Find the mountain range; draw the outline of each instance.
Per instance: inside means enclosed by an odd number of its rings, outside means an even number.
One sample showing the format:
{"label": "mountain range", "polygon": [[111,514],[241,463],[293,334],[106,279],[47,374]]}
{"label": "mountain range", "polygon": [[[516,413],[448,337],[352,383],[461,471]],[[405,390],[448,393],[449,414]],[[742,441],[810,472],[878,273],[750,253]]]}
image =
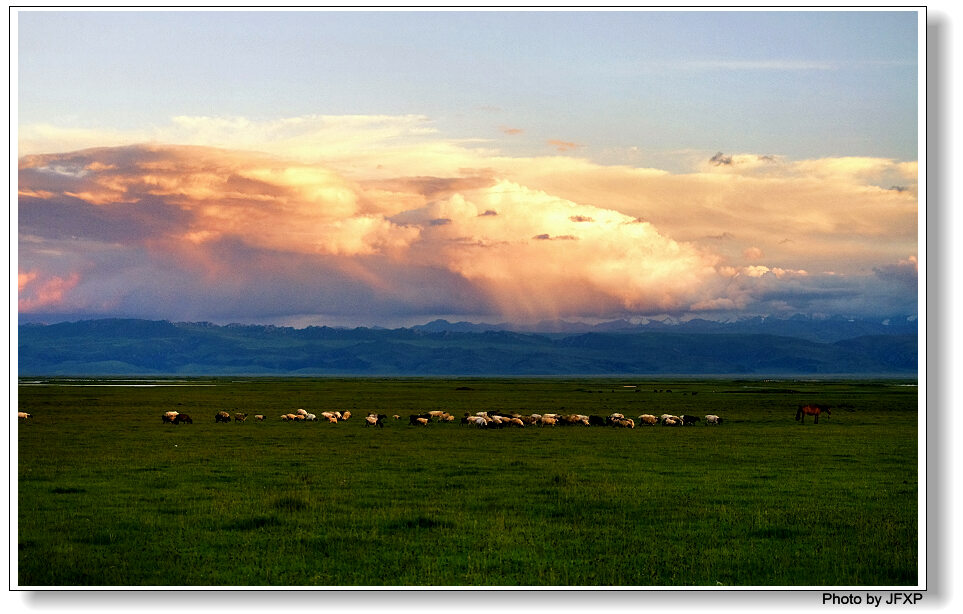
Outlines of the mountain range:
{"label": "mountain range", "polygon": [[918,324],[914,316],[898,316],[878,321],[843,317],[815,318],[802,315],[787,318],[761,317],[749,317],[728,321],[693,319],[684,321],[664,320],[650,320],[640,323],[635,323],[622,319],[593,324],[578,321],[546,320],[528,326],[507,323],[491,324],[464,322],[453,323],[440,319],[421,325],[412,326],[414,330],[430,332],[480,332],[496,330],[545,334],[602,333],[619,333],[624,334],[647,333],[748,334],[763,334],[794,337],[822,342],[832,342],[860,336],[877,335],[917,335]]}
{"label": "mountain range", "polygon": [[550,321],[527,330],[510,330],[508,326],[438,320],[409,328],[348,328],[192,323],[131,319],[103,319],[49,324],[27,323],[18,325],[18,373],[22,376],[67,375],[357,375],[361,376],[628,375],[886,375],[914,377],[918,369],[918,332],[915,318],[894,318],[885,323],[838,318],[814,319],[801,317],[788,319],[758,318],[726,323],[696,320],[681,323],[616,321],[596,325]]}

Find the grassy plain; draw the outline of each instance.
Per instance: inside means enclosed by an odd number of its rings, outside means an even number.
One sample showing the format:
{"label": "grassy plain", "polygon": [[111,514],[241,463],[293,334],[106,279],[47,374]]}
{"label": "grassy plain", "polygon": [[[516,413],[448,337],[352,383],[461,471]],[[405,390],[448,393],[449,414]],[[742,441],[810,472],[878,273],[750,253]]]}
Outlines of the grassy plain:
{"label": "grassy plain", "polygon": [[[914,382],[870,381],[395,379],[214,379],[149,381],[21,380],[17,408],[34,416],[17,424],[18,585],[23,586],[821,586],[916,586],[918,548],[917,391]],[[456,414],[486,410],[606,414],[716,413],[725,419],[721,426],[635,428],[571,427],[480,430],[453,423],[414,427],[388,419],[383,430],[363,426],[367,411],[401,415],[441,408]],[[353,411],[352,419],[338,424],[281,422],[278,416],[296,409]],[[792,418],[798,403],[823,402],[834,406],[832,417],[801,425]],[[215,424],[213,414],[219,410],[267,414],[266,422]],[[194,424],[163,425],[159,415],[171,408],[192,415]]]}

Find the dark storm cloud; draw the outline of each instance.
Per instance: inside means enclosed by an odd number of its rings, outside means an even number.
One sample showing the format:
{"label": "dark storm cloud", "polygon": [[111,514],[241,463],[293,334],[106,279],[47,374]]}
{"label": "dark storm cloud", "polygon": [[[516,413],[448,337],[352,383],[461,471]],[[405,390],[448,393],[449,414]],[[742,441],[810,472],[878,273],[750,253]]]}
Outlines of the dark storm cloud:
{"label": "dark storm cloud", "polygon": [[917,313],[917,297],[914,288],[907,288],[910,275],[905,267],[896,267],[887,271],[877,271],[873,275],[847,276],[829,274],[807,275],[787,273],[779,275],[770,272],[757,276],[739,275],[730,281],[724,294],[731,299],[730,303],[734,313],[770,314],[784,316],[799,314],[837,314],[851,316],[883,318],[894,315],[911,315]]}
{"label": "dark storm cloud", "polygon": [[918,272],[917,263],[915,257],[904,261],[890,265],[874,268],[874,274],[880,281],[897,287],[901,287],[913,292],[918,291]]}

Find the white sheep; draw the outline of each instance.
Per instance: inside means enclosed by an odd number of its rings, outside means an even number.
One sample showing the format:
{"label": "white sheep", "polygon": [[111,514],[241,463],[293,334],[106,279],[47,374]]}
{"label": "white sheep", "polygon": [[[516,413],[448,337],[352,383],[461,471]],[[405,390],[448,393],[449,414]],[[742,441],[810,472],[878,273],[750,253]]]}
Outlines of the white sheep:
{"label": "white sheep", "polygon": [[484,417],[478,416],[468,416],[467,419],[469,423],[475,426],[480,427],[487,427],[487,421]]}

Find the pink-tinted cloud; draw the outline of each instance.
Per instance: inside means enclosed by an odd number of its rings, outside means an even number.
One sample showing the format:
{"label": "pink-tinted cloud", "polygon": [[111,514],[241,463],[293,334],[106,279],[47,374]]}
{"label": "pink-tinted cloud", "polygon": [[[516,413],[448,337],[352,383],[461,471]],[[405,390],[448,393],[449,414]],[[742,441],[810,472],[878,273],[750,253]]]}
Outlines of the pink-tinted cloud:
{"label": "pink-tinted cloud", "polygon": [[[732,155],[730,164],[717,166],[707,161],[693,173],[673,174],[654,169],[599,165],[580,159],[567,157],[515,160],[511,167],[497,168],[513,181],[575,202],[602,203],[607,207],[650,222],[668,236],[712,250],[734,267],[754,263],[789,269],[834,270],[852,275],[868,275],[874,267],[917,250],[918,208],[915,164],[889,160],[833,159],[794,162],[766,156]],[[892,190],[888,187],[899,182],[906,190]]]}
{"label": "pink-tinted cloud", "polygon": [[555,139],[548,140],[548,144],[554,147],[556,151],[563,152],[571,151],[576,149],[580,146],[577,143]]}
{"label": "pink-tinted cloud", "polygon": [[[21,182],[39,181],[49,186],[48,192],[86,204],[88,210],[113,213],[125,209],[129,222],[139,225],[156,241],[182,245],[197,244],[225,238],[238,239],[253,246],[283,251],[344,255],[370,254],[405,246],[417,237],[417,229],[400,227],[389,222],[384,215],[395,212],[390,201],[363,199],[361,189],[328,169],[302,164],[282,163],[270,157],[194,147],[150,147],[87,150],[66,156],[28,156],[21,161]],[[154,219],[144,220],[141,215],[152,201],[182,219],[181,225],[162,228],[153,225]]]}
{"label": "pink-tinted cloud", "polygon": [[[440,262],[485,290],[505,315],[518,319],[627,311],[658,312],[685,307],[705,281],[715,276],[713,255],[663,236],[651,225],[615,211],[578,204],[508,182],[499,182],[491,187],[457,194],[406,214],[405,221],[423,226],[432,220],[444,219],[450,222],[430,228],[412,254],[414,259]],[[484,214],[496,210],[498,216]]]}
{"label": "pink-tinted cloud", "polygon": [[18,310],[22,312],[28,312],[46,309],[57,309],[63,306],[67,293],[77,285],[80,280],[78,273],[72,273],[66,277],[46,276],[37,271],[18,272]]}
{"label": "pink-tinted cloud", "polygon": [[[87,150],[59,156],[31,156],[21,160],[21,185],[30,192],[21,201],[23,235],[58,240],[67,260],[77,259],[92,270],[91,279],[106,278],[138,258],[148,266],[185,279],[173,282],[185,292],[212,291],[242,296],[264,282],[256,276],[269,275],[324,293],[317,279],[300,282],[284,269],[284,261],[316,262],[316,271],[337,278],[340,291],[352,284],[388,303],[441,293],[457,287],[474,301],[511,317],[527,317],[621,310],[667,310],[683,308],[693,287],[714,274],[712,256],[661,235],[653,226],[614,211],[579,204],[486,176],[444,177],[405,177],[354,182],[322,166],[285,162],[267,156],[195,147],[135,146]],[[119,261],[92,262],[80,252],[93,244],[117,246]],[[398,279],[413,276],[433,285],[419,289],[399,286]],[[449,311],[467,308],[458,297],[447,297]],[[41,260],[35,244],[23,253]],[[143,292],[143,284],[130,284],[129,293]],[[36,301],[23,303],[25,310],[46,304]],[[44,217],[43,211],[57,211],[55,222]]]}
{"label": "pink-tinted cloud", "polygon": [[[915,164],[860,158],[792,162],[773,156],[725,154],[726,164],[711,163],[709,155],[689,174],[599,164],[567,156],[523,158],[434,138],[415,118],[356,118],[256,125],[183,119],[179,128],[222,138],[232,130],[279,137],[267,153],[197,146],[130,145],[24,157],[20,159],[20,262],[24,272],[21,310],[51,309],[69,302],[75,308],[184,319],[309,317],[313,314],[479,314],[518,319],[812,309],[871,303],[858,297],[884,293],[881,303],[913,307],[906,264],[916,253]],[[278,155],[289,144],[291,156]]]}
{"label": "pink-tinted cloud", "polygon": [[760,248],[753,246],[746,248],[743,252],[744,257],[748,261],[754,261],[758,260],[763,257],[763,252]]}

